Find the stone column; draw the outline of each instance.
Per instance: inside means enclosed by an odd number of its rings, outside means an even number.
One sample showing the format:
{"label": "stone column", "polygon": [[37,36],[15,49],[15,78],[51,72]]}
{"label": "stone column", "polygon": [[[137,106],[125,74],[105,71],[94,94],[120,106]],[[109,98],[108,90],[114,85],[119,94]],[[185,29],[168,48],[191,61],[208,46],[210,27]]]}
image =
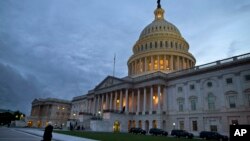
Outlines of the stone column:
{"label": "stone column", "polygon": [[180,68],[179,57],[180,56],[175,56],[177,57],[177,70],[181,69]]}
{"label": "stone column", "polygon": [[147,57],[144,57],[144,63],[145,67],[144,65],[145,69],[145,73],[147,70],[148,65],[147,62]]}
{"label": "stone column", "polygon": [[158,105],[157,113],[160,113],[161,111],[161,87],[162,86],[158,85],[158,102],[157,107]]}
{"label": "stone column", "polygon": [[114,110],[117,110],[117,91],[115,91],[115,95],[114,106]]}
{"label": "stone column", "polygon": [[113,92],[111,92],[110,97],[110,110],[113,110]]}
{"label": "stone column", "polygon": [[96,97],[94,95],[93,102],[93,106],[92,113],[95,114],[96,112],[95,113],[96,105]]}
{"label": "stone column", "polygon": [[122,96],[122,90],[120,90],[120,98],[119,103],[120,101],[119,106],[119,110],[122,111],[122,102],[123,104],[122,98],[123,94]]}
{"label": "stone column", "polygon": [[153,107],[153,84],[150,89],[150,112],[152,115]]}
{"label": "stone column", "polygon": [[88,101],[88,113],[91,113],[91,102],[89,98]]}
{"label": "stone column", "polygon": [[185,59],[186,58],[182,57],[182,69],[185,69]]}
{"label": "stone column", "polygon": [[98,112],[100,109],[100,95],[97,95],[97,107],[96,111]]}
{"label": "stone column", "polygon": [[174,70],[174,61],[172,60],[174,60],[172,55],[170,55],[170,69],[173,70]]}
{"label": "stone column", "polygon": [[135,61],[133,61],[133,74],[135,74],[136,70]]}
{"label": "stone column", "polygon": [[143,112],[145,115],[146,109],[146,87],[144,87],[144,92],[143,105]]}
{"label": "stone column", "polygon": [[107,93],[104,95],[106,96],[105,101],[106,102],[105,109],[108,110],[109,108],[109,94]]}
{"label": "stone column", "polygon": [[134,90],[132,90],[132,101],[131,106],[132,104],[131,109],[132,114],[134,111],[134,102],[135,104],[134,99]]}
{"label": "stone column", "polygon": [[125,92],[125,102],[126,100],[125,104],[126,102],[125,107],[125,112],[128,113],[128,105],[129,107],[128,102],[128,89],[126,89]]}
{"label": "stone column", "polygon": [[142,58],[140,58],[140,63],[139,61],[140,66],[139,64],[140,68],[140,72],[144,72],[143,63],[142,62]]}
{"label": "stone column", "polygon": [[167,69],[166,56],[167,55],[164,55],[163,60],[163,70],[167,70],[166,67]]}
{"label": "stone column", "polygon": [[163,105],[163,111],[165,111],[166,113],[167,109],[167,93],[166,86],[164,86],[163,91],[162,95],[163,94],[162,96],[163,100],[162,99]]}
{"label": "stone column", "polygon": [[102,98],[101,107],[102,114],[103,113],[103,109],[104,101],[104,94],[102,94]]}
{"label": "stone column", "polygon": [[140,88],[138,88],[137,95],[137,114],[139,114],[140,110]]}
{"label": "stone column", "polygon": [[151,64],[150,68],[151,67],[150,69],[152,72],[154,64],[153,60],[153,56],[151,56]]}
{"label": "stone column", "polygon": [[160,55],[158,55],[157,58],[158,62],[157,60],[158,65],[157,63],[158,67],[158,72],[160,69]]}

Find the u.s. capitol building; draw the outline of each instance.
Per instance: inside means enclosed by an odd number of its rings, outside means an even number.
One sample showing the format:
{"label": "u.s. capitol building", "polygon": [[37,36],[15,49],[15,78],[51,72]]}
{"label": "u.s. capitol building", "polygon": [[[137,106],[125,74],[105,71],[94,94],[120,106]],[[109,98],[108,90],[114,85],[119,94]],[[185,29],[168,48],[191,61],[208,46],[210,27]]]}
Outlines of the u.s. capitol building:
{"label": "u.s. capitol building", "polygon": [[194,56],[189,52],[189,44],[182,36],[177,27],[164,18],[164,10],[159,4],[154,12],[155,17],[152,23],[151,23],[143,29],[137,41],[133,47],[133,55],[129,58],[127,63],[128,69],[128,76],[123,78],[108,76],[93,89],[89,90],[87,94],[73,98],[70,119],[74,120],[79,125],[84,126],[85,129],[96,131],[117,131],[126,132],[132,127],[140,127],[147,131],[151,128],[155,127],[170,131],[173,129],[184,129],[197,135],[201,131],[205,130],[210,131],[217,131],[221,133],[229,134],[229,124],[250,124],[250,54],[246,54],[198,66],[195,66],[196,60]]}

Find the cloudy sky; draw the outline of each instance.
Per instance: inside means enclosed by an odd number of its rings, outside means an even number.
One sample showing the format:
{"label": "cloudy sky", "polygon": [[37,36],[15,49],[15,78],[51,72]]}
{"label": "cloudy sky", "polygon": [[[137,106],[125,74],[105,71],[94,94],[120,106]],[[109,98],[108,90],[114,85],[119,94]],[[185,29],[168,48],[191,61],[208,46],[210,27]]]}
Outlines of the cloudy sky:
{"label": "cloudy sky", "polygon": [[[127,67],[126,63],[128,59],[132,54],[132,47],[138,38],[140,33],[144,27],[150,23],[154,18],[153,12],[156,7],[156,0],[73,0],[24,0],[20,1],[14,0],[0,0],[0,109],[20,110],[28,115],[31,108],[31,103],[34,98],[42,98],[53,97],[71,100],[75,96],[86,94],[88,90],[93,88],[108,75],[112,75],[112,70],[114,53],[116,53],[116,77],[123,77],[127,75]],[[196,57],[198,65],[237,55],[250,52],[250,0],[244,0],[162,0],[162,6],[165,10],[165,18],[178,27],[184,38],[190,43],[190,52]]]}

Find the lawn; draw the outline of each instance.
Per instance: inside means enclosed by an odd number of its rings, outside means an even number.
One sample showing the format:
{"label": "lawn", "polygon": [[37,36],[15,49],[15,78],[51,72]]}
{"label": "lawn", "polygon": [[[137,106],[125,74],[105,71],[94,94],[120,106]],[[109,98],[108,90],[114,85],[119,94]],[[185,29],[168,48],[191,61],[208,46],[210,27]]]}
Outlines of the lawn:
{"label": "lawn", "polygon": [[143,135],[138,135],[125,133],[121,133],[99,132],[89,132],[71,131],[61,131],[57,130],[59,131],[55,131],[53,132],[64,134],[81,137],[87,138],[94,139],[102,141],[202,141],[198,139],[174,138],[176,137],[172,137],[159,136]]}

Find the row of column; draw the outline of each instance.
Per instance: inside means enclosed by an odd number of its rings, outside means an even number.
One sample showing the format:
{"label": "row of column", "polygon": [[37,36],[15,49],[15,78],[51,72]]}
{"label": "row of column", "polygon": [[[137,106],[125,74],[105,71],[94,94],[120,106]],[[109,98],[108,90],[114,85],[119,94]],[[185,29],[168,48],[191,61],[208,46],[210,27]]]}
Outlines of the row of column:
{"label": "row of column", "polygon": [[139,73],[156,70],[160,71],[161,70],[177,70],[190,68],[194,66],[194,62],[184,57],[171,55],[158,55],[156,56],[149,56],[140,58],[133,61],[129,64],[129,75],[139,74]]}
{"label": "row of column", "polygon": [[[154,85],[152,86],[135,89],[128,89],[118,90],[107,93],[96,95],[93,99],[88,101],[89,109],[91,113],[96,114],[104,110],[112,110],[118,112],[142,114],[151,114],[154,112],[160,113],[162,110],[166,110],[166,101],[165,103],[166,97],[166,88],[161,85]],[[149,105],[146,104],[149,103]]]}

